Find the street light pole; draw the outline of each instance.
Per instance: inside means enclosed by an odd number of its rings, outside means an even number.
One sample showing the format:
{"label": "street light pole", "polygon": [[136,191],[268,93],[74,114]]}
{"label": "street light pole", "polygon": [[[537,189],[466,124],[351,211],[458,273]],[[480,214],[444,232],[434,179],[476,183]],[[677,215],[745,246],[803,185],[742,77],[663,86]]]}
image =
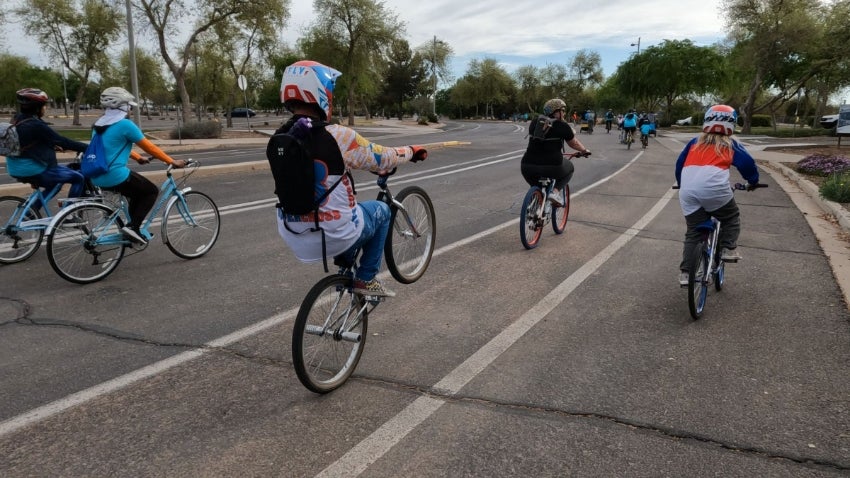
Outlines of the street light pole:
{"label": "street light pole", "polygon": [[[137,101],[141,100],[139,92],[137,66],[136,62],[134,38],[131,3],[130,0],[126,0],[126,4],[128,31],[129,60],[131,83],[131,87],[134,95]],[[140,110],[138,107],[133,109],[134,115],[134,120],[137,126],[141,126],[141,121]]]}
{"label": "street light pole", "polygon": [[197,43],[195,42],[193,46],[194,56],[194,70],[195,96],[197,119],[200,123],[201,119],[199,87],[198,66],[198,58]]}
{"label": "street light pole", "polygon": [[[639,36],[637,43],[631,43],[630,46],[637,46],[637,49],[636,62],[639,62],[640,49],[640,45],[641,39]],[[636,95],[637,97],[636,93],[633,99],[634,99],[634,109],[637,110],[637,107],[636,102],[637,100]]]}

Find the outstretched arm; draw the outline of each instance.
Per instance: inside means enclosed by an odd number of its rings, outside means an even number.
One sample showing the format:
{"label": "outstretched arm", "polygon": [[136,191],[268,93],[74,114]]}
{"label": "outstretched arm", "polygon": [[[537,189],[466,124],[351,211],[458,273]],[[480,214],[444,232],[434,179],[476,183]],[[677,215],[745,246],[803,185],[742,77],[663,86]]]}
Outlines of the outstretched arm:
{"label": "outstretched arm", "polygon": [[375,172],[389,170],[405,162],[421,158],[415,158],[416,148],[411,146],[393,147],[387,147],[371,142],[350,128],[339,125],[329,125],[325,128],[334,138],[339,146],[344,162],[348,168],[368,170]]}
{"label": "outstretched arm", "polygon": [[[184,160],[175,160],[165,153],[148,139],[144,138],[136,143],[136,144],[146,152],[156,158],[177,168],[181,168],[186,165]],[[139,158],[134,157],[131,151],[131,157],[138,162],[144,162],[140,155],[136,154]]]}

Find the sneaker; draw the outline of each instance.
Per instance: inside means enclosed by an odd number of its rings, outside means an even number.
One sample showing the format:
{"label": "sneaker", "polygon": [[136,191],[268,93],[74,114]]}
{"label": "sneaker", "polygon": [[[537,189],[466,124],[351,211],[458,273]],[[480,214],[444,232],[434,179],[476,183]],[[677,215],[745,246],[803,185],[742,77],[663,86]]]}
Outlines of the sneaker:
{"label": "sneaker", "polygon": [[738,262],[742,257],[739,252],[735,249],[723,249],[721,256],[721,260],[724,262]]}
{"label": "sneaker", "polygon": [[361,295],[370,296],[392,297],[396,296],[395,292],[385,288],[381,282],[376,277],[370,281],[366,282],[360,279],[355,279],[354,283],[353,292]]}
{"label": "sneaker", "polygon": [[685,271],[681,271],[679,275],[679,285],[682,286],[688,286],[689,278],[689,272]]}
{"label": "sneaker", "polygon": [[554,205],[558,207],[563,207],[564,205],[562,198],[562,194],[560,190],[556,189],[554,189],[549,197],[549,201]]}
{"label": "sneaker", "polygon": [[142,236],[140,232],[136,231],[128,226],[124,226],[121,230],[125,237],[135,243],[140,244],[146,244],[148,241]]}
{"label": "sneaker", "polygon": [[73,213],[75,214],[70,215],[63,221],[62,225],[66,227],[77,227],[82,226],[88,224],[83,218],[78,215],[78,213]]}

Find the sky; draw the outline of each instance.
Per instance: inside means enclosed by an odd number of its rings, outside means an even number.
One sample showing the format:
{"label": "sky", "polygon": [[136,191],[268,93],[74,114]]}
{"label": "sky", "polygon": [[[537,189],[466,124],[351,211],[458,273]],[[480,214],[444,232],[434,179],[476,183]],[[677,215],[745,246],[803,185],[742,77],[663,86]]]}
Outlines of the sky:
{"label": "sky", "polygon": [[[557,0],[546,2],[522,0],[383,0],[385,10],[397,16],[406,26],[403,36],[413,48],[433,41],[434,36],[450,45],[454,52],[451,67],[456,79],[464,74],[471,59],[495,58],[510,74],[523,65],[542,67],[551,64],[568,64],[578,51],[584,49],[597,52],[601,56],[603,72],[606,77],[614,73],[619,65],[639,50],[660,43],[664,40],[690,40],[702,47],[723,40],[725,29],[718,2],[711,0],[611,0],[593,1]],[[38,66],[51,66],[35,41],[19,41],[24,35],[19,25],[8,22],[0,26],[0,50],[27,57]],[[282,28],[281,38],[292,46],[314,17],[312,0],[291,0],[291,20]],[[149,48],[153,43],[142,35],[136,26],[136,45]],[[20,0],[1,0],[16,3]]]}

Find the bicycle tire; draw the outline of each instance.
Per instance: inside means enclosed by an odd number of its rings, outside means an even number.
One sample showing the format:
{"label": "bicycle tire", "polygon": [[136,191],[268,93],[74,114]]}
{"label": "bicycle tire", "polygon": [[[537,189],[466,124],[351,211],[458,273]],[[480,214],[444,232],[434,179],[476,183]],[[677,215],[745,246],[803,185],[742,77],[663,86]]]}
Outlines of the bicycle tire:
{"label": "bicycle tire", "polygon": [[532,249],[538,246],[542,232],[542,220],[536,215],[543,200],[543,193],[539,186],[532,186],[528,191],[523,200],[520,217],[520,236],[523,246],[527,249]]}
{"label": "bicycle tire", "polygon": [[696,320],[702,316],[706,302],[708,288],[706,272],[708,269],[708,257],[706,244],[702,240],[695,248],[690,263],[688,283],[688,303],[691,316]]}
{"label": "bicycle tire", "polygon": [[[28,230],[21,230],[11,223],[13,218],[19,215],[19,209],[27,200],[14,196],[2,196],[0,200],[0,264],[10,264],[24,261],[34,255],[42,242],[46,227]],[[28,208],[23,221],[42,219],[39,211]]]}
{"label": "bicycle tire", "polygon": [[628,135],[626,139],[627,149],[628,150],[630,150],[631,145],[633,141],[633,137],[630,135]]}
{"label": "bicycle tire", "polygon": [[[307,389],[320,394],[331,392],[340,386],[351,376],[357,365],[362,354],[367,334],[368,311],[364,308],[366,304],[363,296],[351,293],[352,279],[342,275],[331,275],[322,279],[311,288],[301,305],[294,323],[292,339],[292,353],[293,363],[298,379]],[[364,310],[361,318],[354,324],[348,324],[346,332],[338,329],[348,319],[353,319],[360,309]],[[325,326],[333,320],[337,324],[335,329]]]}
{"label": "bicycle tire", "polygon": [[114,215],[115,211],[104,204],[96,203],[85,203],[60,211],[53,222],[46,246],[49,263],[55,272],[64,279],[79,284],[92,283],[103,279],[113,272],[122,260],[127,243],[123,238],[120,230],[124,225],[120,215]]}
{"label": "bicycle tire", "polygon": [[567,184],[562,190],[562,196],[563,206],[557,206],[553,204],[552,209],[552,226],[555,233],[559,235],[563,233],[567,225],[570,207],[570,193],[569,186]]}
{"label": "bicycle tire", "polygon": [[714,285],[717,292],[721,291],[725,283],[725,263],[721,260],[719,260],[719,253],[715,272],[714,273]]}
{"label": "bicycle tire", "polygon": [[194,259],[207,253],[215,245],[220,233],[220,213],[214,201],[207,195],[198,191],[187,191],[170,201],[163,214],[161,229],[164,243],[177,256],[186,259]]}
{"label": "bicycle tire", "polygon": [[[399,283],[408,284],[415,282],[424,274],[431,260],[435,246],[436,232],[436,218],[434,208],[429,196],[422,188],[415,186],[409,186],[400,191],[395,197],[396,201],[402,204],[407,212],[407,216],[396,208],[392,208],[391,222],[384,248],[384,252],[389,272]],[[408,216],[413,227],[407,221]]]}

